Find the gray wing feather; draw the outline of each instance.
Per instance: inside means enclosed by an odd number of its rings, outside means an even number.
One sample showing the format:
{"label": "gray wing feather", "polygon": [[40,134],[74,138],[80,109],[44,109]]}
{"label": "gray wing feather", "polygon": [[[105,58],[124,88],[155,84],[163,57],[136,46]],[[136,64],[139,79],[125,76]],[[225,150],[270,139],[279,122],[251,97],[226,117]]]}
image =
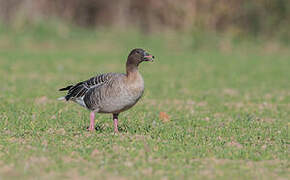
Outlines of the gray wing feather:
{"label": "gray wing feather", "polygon": [[117,81],[118,81],[118,77],[122,74],[113,73],[110,73],[110,75],[106,77],[98,77],[99,82],[100,81],[103,81],[102,85],[98,86],[96,86],[93,88],[89,89],[85,95],[83,100],[86,105],[87,108],[93,110],[100,108],[103,104],[102,105],[103,100],[104,100],[113,95],[113,90],[114,92],[115,88],[112,88],[112,84]]}
{"label": "gray wing feather", "polygon": [[101,86],[107,82],[109,82],[112,77],[114,73],[104,73],[106,74],[101,74],[91,78],[85,81],[81,82],[78,83],[70,88],[65,98],[67,101],[71,99],[82,98],[88,93],[90,89],[99,87],[100,86]]}

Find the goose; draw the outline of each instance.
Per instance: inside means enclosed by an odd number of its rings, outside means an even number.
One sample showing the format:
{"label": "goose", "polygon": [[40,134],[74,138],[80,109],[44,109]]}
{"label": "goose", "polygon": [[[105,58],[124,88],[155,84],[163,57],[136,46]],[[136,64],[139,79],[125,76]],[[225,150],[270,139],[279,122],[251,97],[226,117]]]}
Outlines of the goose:
{"label": "goose", "polygon": [[59,91],[68,91],[64,97],[58,98],[60,100],[72,101],[82,106],[90,111],[90,124],[88,130],[92,132],[95,130],[95,113],[111,113],[113,116],[114,128],[114,132],[118,134],[118,115],[122,112],[127,110],[134,106],[139,100],[142,96],[144,91],[144,81],[141,75],[138,70],[138,67],[140,63],[149,61],[153,62],[154,56],[150,54],[144,50],[140,48],[136,48],[131,51],[128,56],[126,64],[126,73],[106,73],[98,75],[89,79],[85,81],[80,82],[74,85],[70,85],[66,87],[59,89]]}

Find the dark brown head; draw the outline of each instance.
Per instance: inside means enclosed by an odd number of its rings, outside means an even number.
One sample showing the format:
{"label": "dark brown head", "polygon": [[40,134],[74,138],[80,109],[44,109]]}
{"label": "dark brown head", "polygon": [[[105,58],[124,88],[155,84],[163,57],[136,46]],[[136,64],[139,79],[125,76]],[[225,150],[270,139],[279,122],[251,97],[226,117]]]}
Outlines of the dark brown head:
{"label": "dark brown head", "polygon": [[151,55],[144,50],[139,48],[135,48],[137,49],[133,49],[130,53],[127,60],[127,66],[128,64],[138,66],[141,62],[146,61],[150,61],[152,62],[154,58],[155,57]]}

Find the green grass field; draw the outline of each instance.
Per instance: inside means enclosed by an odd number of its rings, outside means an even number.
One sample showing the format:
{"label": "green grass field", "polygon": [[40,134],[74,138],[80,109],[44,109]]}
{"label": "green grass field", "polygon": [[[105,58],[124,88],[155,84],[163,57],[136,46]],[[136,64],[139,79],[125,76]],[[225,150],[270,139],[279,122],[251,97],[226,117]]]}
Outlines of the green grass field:
{"label": "green grass field", "polygon": [[[123,32],[101,30],[97,32],[67,27],[57,23],[57,27],[40,25],[32,28],[9,29],[2,25],[0,31],[0,179],[91,179],[95,178],[120,179],[289,179],[289,139],[290,99],[290,48],[265,45],[261,42],[219,43],[222,37],[217,37],[210,40],[204,40],[198,35],[192,37],[169,34],[143,36],[135,31]],[[155,63],[144,63],[139,67],[145,82],[145,92],[143,97],[135,107],[119,115],[121,133],[116,136],[113,132],[113,124],[111,115],[100,114],[96,116],[97,133],[90,133],[85,130],[89,123],[89,112],[76,104],[56,101],[63,93],[56,91],[61,87],[83,80],[102,72],[124,72],[126,57],[130,50],[136,47],[143,47],[157,57]],[[169,120],[160,119],[159,112],[164,112],[169,115]]]}

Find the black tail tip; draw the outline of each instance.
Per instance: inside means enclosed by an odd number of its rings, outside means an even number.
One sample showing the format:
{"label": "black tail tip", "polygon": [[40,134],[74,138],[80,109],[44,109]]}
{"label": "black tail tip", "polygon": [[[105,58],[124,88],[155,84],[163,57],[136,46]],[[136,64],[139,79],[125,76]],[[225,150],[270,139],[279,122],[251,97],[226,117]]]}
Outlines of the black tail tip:
{"label": "black tail tip", "polygon": [[59,91],[65,91],[69,90],[72,86],[71,84],[70,86],[68,86],[64,88],[59,89]]}
{"label": "black tail tip", "polygon": [[65,100],[67,101],[71,98],[69,96],[65,96]]}

